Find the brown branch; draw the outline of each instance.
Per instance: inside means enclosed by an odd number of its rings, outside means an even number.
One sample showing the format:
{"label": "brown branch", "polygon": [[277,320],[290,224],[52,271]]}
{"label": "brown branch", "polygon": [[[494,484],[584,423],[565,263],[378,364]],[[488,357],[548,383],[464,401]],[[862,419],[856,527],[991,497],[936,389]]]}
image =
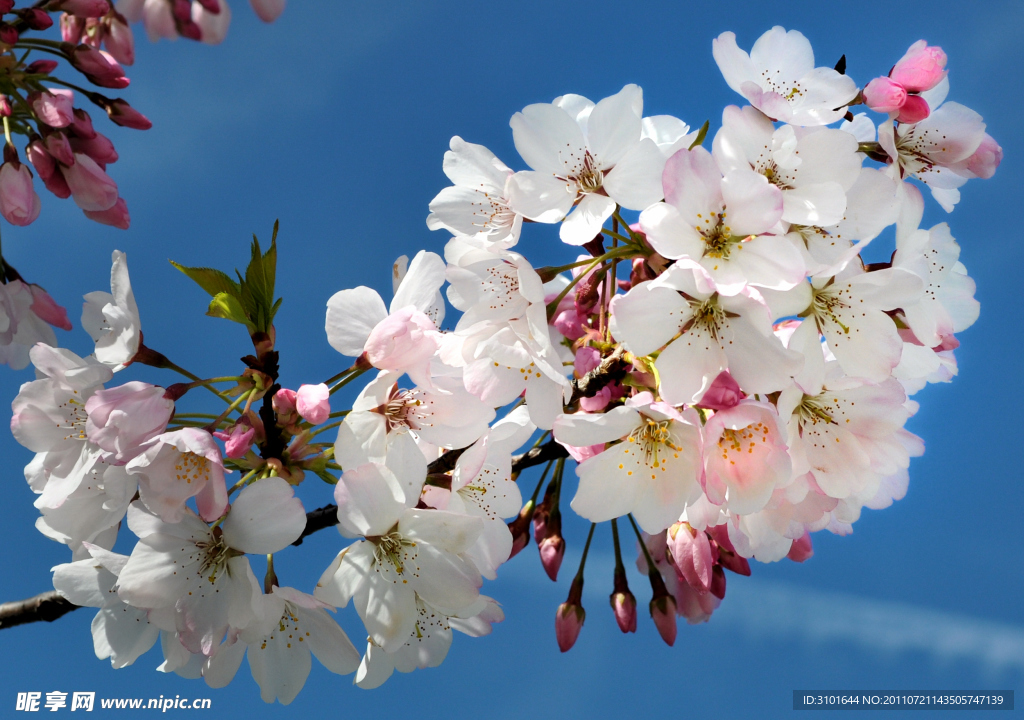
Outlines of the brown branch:
{"label": "brown branch", "polygon": [[[63,598],[54,590],[23,600],[0,604],[0,629],[41,621],[51,622],[80,607]],[[566,449],[552,440],[512,459],[512,470],[515,475],[525,469],[567,456]],[[307,513],[306,528],[293,545],[300,545],[305,537],[320,530],[338,525],[337,505],[330,504]],[[454,468],[455,462],[464,450],[460,449],[447,452],[429,466],[430,473],[442,473]]]}
{"label": "brown branch", "polygon": [[49,591],[24,600],[0,604],[0,628],[6,628],[28,623],[43,621],[51,622],[79,607],[61,596],[55,591]]}
{"label": "brown branch", "polygon": [[620,345],[615,351],[601,362],[599,366],[595,368],[580,379],[572,381],[573,392],[570,404],[577,402],[581,397],[593,397],[603,388],[612,382],[623,378],[629,370],[630,365],[624,359],[625,349]]}

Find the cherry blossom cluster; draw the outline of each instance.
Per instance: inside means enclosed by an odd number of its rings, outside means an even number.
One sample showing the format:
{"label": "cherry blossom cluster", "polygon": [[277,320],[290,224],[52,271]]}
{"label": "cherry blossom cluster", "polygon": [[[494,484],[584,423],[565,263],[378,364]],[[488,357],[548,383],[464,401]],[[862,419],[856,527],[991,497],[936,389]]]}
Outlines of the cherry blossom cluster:
{"label": "cherry blossom cluster", "polygon": [[[650,617],[666,643],[675,642],[678,618],[706,622],[725,596],[727,571],[749,576],[750,561],[808,560],[816,530],[847,535],[864,508],[884,509],[907,492],[909,459],[923,453],[923,442],[904,427],[918,406],[910,397],[929,382],[948,382],[956,373],[957,335],[979,316],[974,289],[946,223],[923,229],[923,183],[948,212],[967,178],[991,177],[1002,156],[977,113],[950,101],[942,51],[917,42],[885,81],[902,86],[907,97],[879,123],[849,108],[876,100],[838,67],[818,67],[803,35],[775,27],[744,52],[730,32],[715,39],[712,50],[727,83],[750,104],[726,107],[714,135],[671,116],[643,116],[643,91],[633,84],[596,103],[576,94],[528,106],[510,119],[515,145],[527,169],[515,172],[482,146],[454,137],[442,165],[451,183],[431,202],[427,226],[451,234],[442,255],[427,251],[395,261],[390,303],[369,287],[342,289],[327,301],[325,332],[344,369],[326,381],[282,388],[274,328],[277,237],[265,253],[256,241],[245,274],[175,265],[211,296],[207,314],[245,326],[254,349],[234,375],[201,379],[144,344],[124,253],[114,252],[110,291],[87,294],[81,322],[96,343],[87,359],[40,342],[28,352],[37,374],[13,402],[12,432],[36,456],[25,470],[39,510],[38,530],[72,550],[72,561],[54,569],[54,586],[68,601],[99,609],[92,626],[96,654],[118,668],[131,664],[160,640],[164,670],[226,686],[246,658],[264,700],[290,703],[306,681],[314,654],[325,667],[371,689],[398,672],[438,666],[450,650],[453,629],[472,637],[488,634],[504,612],[481,588],[534,537],[544,572],[556,581],[565,552],[561,500],[591,525],[566,601],[556,610],[555,637],[564,652],[576,643],[586,616],[581,602],[585,567],[597,524],[609,523],[615,559],[609,604],[623,633],[637,630],[636,596],[630,591],[620,530],[636,540],[636,567],[651,582]],[[343,538],[315,587],[291,588],[276,553],[333,524]],[[518,250],[524,226],[558,223],[560,240],[585,252],[563,266],[534,268]],[[293,488],[314,477],[333,487],[334,505],[307,513]],[[188,382],[107,384],[137,363],[184,375]],[[330,613],[352,604],[367,633],[361,653]],[[888,262],[866,262],[866,248],[890,227],[896,248]],[[526,502],[516,480],[531,465],[546,465]],[[186,410],[186,399],[214,402],[216,412]],[[339,401],[359,378],[369,380],[342,410]]]}
{"label": "cherry blossom cluster", "polygon": [[[78,104],[83,98],[101,109],[115,125],[143,130],[151,128],[150,121],[121,98],[108,97],[105,91],[125,89],[129,84],[124,68],[135,63],[133,34],[129,23],[142,19],[152,37],[184,35],[216,44],[223,39],[230,13],[224,0],[209,0],[193,3],[164,0],[137,2],[123,0],[115,6],[107,0],[52,0],[17,9],[14,0],[0,0],[0,110],[5,142],[0,173],[0,216],[15,226],[28,226],[38,218],[42,203],[33,181],[36,173],[48,191],[62,199],[71,198],[89,220],[126,230],[131,222],[128,207],[107,167],[120,158],[111,140],[94,128],[91,115]],[[29,348],[39,341],[55,347],[58,342],[51,326],[71,330],[66,313],[39,285],[27,284],[7,260],[0,257],[0,362],[20,370],[29,363]],[[282,12],[285,0],[252,0],[253,7],[263,20],[271,23]],[[58,12],[61,41],[35,35],[53,27],[53,14]],[[81,87],[79,75],[105,93]],[[17,136],[25,138],[21,149],[14,143]]]}

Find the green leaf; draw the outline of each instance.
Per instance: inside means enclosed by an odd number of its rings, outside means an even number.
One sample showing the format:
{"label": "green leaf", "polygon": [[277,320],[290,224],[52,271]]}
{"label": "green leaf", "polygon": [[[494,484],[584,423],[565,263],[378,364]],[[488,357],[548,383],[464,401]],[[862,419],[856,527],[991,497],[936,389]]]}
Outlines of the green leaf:
{"label": "green leaf", "polygon": [[195,282],[205,291],[213,297],[220,293],[227,293],[237,297],[240,293],[240,285],[224,272],[212,268],[194,267],[187,267],[173,261],[170,261],[173,266]]}
{"label": "green leaf", "polygon": [[249,319],[242,305],[237,298],[225,291],[214,296],[210,303],[207,313],[208,316],[222,318],[246,325],[251,333],[255,331],[253,324]]}
{"label": "green leaf", "polygon": [[709,128],[709,121],[705,121],[699,130],[696,138],[693,142],[689,147],[690,150],[697,146],[701,146],[706,138]]}

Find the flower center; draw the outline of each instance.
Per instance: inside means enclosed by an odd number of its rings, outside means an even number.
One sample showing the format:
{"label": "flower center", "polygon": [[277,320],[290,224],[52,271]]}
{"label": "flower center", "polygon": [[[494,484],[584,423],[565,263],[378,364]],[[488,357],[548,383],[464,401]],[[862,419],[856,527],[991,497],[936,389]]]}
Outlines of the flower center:
{"label": "flower center", "polygon": [[399,574],[403,573],[402,547],[415,547],[416,543],[404,538],[396,530],[385,535],[367,539],[375,544],[374,559],[376,563],[383,564],[385,561],[393,566]]}
{"label": "flower center", "polygon": [[628,443],[635,443],[639,451],[643,452],[646,463],[652,467],[658,467],[660,463],[660,454],[666,448],[678,452],[681,448],[673,442],[670,430],[672,420],[656,421],[647,417],[645,424],[633,429],[627,439]]}
{"label": "flower center", "polygon": [[692,317],[680,330],[681,334],[691,331],[698,333],[706,333],[713,339],[717,341],[719,337],[719,331],[727,315],[725,311],[717,304],[717,293],[703,301],[691,301]]}
{"label": "flower center", "polygon": [[[69,431],[64,440],[86,440],[86,424],[88,419],[88,415],[82,402],[76,397],[71,396],[57,408],[64,415],[65,421],[60,427]],[[79,392],[75,390],[73,392],[76,396]]]}
{"label": "flower center", "polygon": [[827,409],[827,403],[823,400],[823,396],[814,396],[804,395],[803,399],[799,405],[794,409],[794,414],[798,416],[798,421],[801,428],[808,423],[812,425],[816,425],[820,423],[829,424],[837,424]]}
{"label": "flower center", "polygon": [[840,327],[845,334],[850,334],[850,327],[842,322],[839,317],[839,312],[852,306],[843,297],[849,295],[850,290],[846,287],[841,287],[837,289],[830,289],[831,279],[828,286],[814,291],[812,303],[808,311],[816,317],[820,330],[822,321],[829,321]]}
{"label": "flower center", "polygon": [[175,465],[176,477],[177,481],[184,481],[188,484],[195,482],[205,482],[209,480],[209,461],[203,456],[190,452],[180,453],[178,461]]}
{"label": "flower center", "polygon": [[697,216],[703,223],[703,228],[699,223],[695,228],[705,241],[704,257],[728,259],[732,248],[740,242],[742,238],[734,237],[729,226],[725,225],[726,212],[710,213],[706,218],[702,213]]}
{"label": "flower center", "polygon": [[225,569],[228,561],[240,553],[227,546],[222,537],[214,537],[207,541],[200,541],[195,544],[203,554],[199,570],[200,575],[204,576],[212,584]]}
{"label": "flower center", "polygon": [[591,193],[595,192],[601,188],[603,183],[603,172],[597,166],[596,161],[589,151],[585,155],[582,168],[575,178],[580,190],[585,193]]}
{"label": "flower center", "polygon": [[728,460],[732,465],[736,461],[729,458],[731,453],[743,454],[744,450],[749,454],[753,453],[758,441],[766,444],[769,432],[769,428],[764,423],[758,422],[737,430],[726,428],[717,442],[721,452],[723,460]]}

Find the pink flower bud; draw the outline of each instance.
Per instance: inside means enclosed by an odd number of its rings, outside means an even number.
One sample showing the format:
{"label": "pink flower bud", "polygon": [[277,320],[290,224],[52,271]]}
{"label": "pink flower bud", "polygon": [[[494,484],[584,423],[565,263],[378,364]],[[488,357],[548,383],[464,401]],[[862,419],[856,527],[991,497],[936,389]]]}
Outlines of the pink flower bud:
{"label": "pink flower bud", "polygon": [[225,454],[230,458],[236,459],[244,457],[251,447],[256,430],[244,418],[231,427],[228,432],[218,431],[212,434],[225,442]]}
{"label": "pink flower bud", "polygon": [[5,14],[10,13],[13,9],[15,4],[15,0],[0,0],[0,14]]}
{"label": "pink flower bud", "polygon": [[277,416],[277,423],[282,426],[290,426],[299,421],[299,416],[296,406],[297,393],[292,390],[282,388],[275,393],[272,402],[272,406]]}
{"label": "pink flower bud", "polygon": [[74,111],[74,120],[71,126],[72,131],[77,137],[85,139],[90,139],[95,137],[97,133],[93,128],[91,118],[86,111],[76,108]]}
{"label": "pink flower bud", "polygon": [[87,155],[75,153],[75,165],[63,169],[62,172],[76,204],[84,210],[94,212],[107,210],[114,206],[118,199],[118,189],[116,183]]}
{"label": "pink flower bud", "polygon": [[608,386],[604,386],[596,393],[590,397],[581,397],[579,401],[581,407],[585,412],[592,413],[596,413],[602,411],[612,399],[612,389]]}
{"label": "pink flower bud", "polygon": [[907,91],[903,86],[886,77],[878,77],[869,82],[863,91],[864,102],[870,108],[878,112],[889,113],[895,112],[902,108],[907,99]]}
{"label": "pink flower bud", "polygon": [[214,12],[209,9],[201,2],[194,2],[191,8],[191,19],[199,28],[201,32],[201,41],[206,44],[213,45],[220,44],[225,39],[231,19],[231,12],[226,2],[220,2],[218,11]]}
{"label": "pink flower bud", "polygon": [[698,404],[703,407],[717,411],[726,410],[736,406],[744,396],[738,384],[727,370],[718,375],[705,392]]}
{"label": "pink flower bud", "polygon": [[321,383],[317,385],[302,384],[296,394],[295,406],[300,416],[305,420],[315,425],[325,422],[330,415],[329,390],[326,384]]}
{"label": "pink flower bud", "polygon": [[272,23],[279,17],[285,8],[286,0],[250,0],[250,5],[258,17],[265,23]]}
{"label": "pink flower bud", "polygon": [[0,23],[0,43],[12,46],[18,42],[20,36],[17,30],[7,23]]}
{"label": "pink flower bud", "polygon": [[127,230],[130,226],[130,217],[125,199],[119,197],[113,206],[107,210],[97,211],[83,211],[87,218],[96,222],[123,230]]}
{"label": "pink flower bud", "polygon": [[111,9],[108,0],[63,0],[57,3],[54,9],[58,9],[66,13],[82,18],[97,18],[102,17],[108,13]]}
{"label": "pink flower bud", "polygon": [[919,40],[910,47],[907,52],[895,65],[890,73],[890,78],[895,82],[901,84],[908,92],[922,92],[932,89],[945,77],[946,73],[944,69],[947,61],[946,54],[938,47],[929,47],[925,40]]}
{"label": "pink flower bud", "polygon": [[920,95],[909,95],[901,109],[897,118],[900,123],[913,124],[921,121],[928,117],[930,113],[930,109],[927,102]]}
{"label": "pink flower bud", "polygon": [[513,557],[523,550],[529,542],[529,529],[530,523],[534,515],[534,502],[531,500],[524,505],[516,519],[507,524],[510,533],[513,539],[512,549],[509,558]]}
{"label": "pink flower bud", "polygon": [[58,65],[58,61],[48,60],[36,60],[28,65],[25,69],[26,74],[41,74],[45,75],[51,73]]}
{"label": "pink flower bud", "polygon": [[695,530],[686,523],[677,523],[668,528],[667,545],[678,575],[700,593],[707,593],[711,585],[713,561],[711,547],[705,532]]}
{"label": "pink flower bud", "polygon": [[5,95],[0,95],[0,117],[10,117],[12,113],[8,97]]}
{"label": "pink flower bud", "polygon": [[595,348],[588,346],[584,346],[579,348],[576,352],[574,360],[574,369],[577,377],[581,378],[591,371],[598,367],[601,361],[601,352]]}
{"label": "pink flower bud", "polygon": [[670,646],[674,644],[677,634],[676,605],[674,598],[668,594],[651,600],[649,608],[652,619],[663,641]]}
{"label": "pink flower bud", "polygon": [[610,598],[610,602],[618,625],[620,629],[623,633],[636,632],[637,622],[636,601],[632,593],[628,591],[624,593],[613,593]]}
{"label": "pink flower bud", "polygon": [[28,8],[18,11],[18,13],[22,20],[29,29],[40,31],[48,29],[53,26],[53,21],[49,14],[41,9],[37,8]]}
{"label": "pink flower bud", "polygon": [[27,158],[33,165],[49,191],[58,197],[64,199],[70,197],[71,192],[53,157],[47,152],[41,140],[34,140],[26,149]]}
{"label": "pink flower bud", "polygon": [[114,12],[103,20],[104,26],[103,40],[105,48],[115,60],[123,65],[132,65],[135,59],[133,34],[130,26],[124,17],[118,13]]}
{"label": "pink flower bud", "polygon": [[7,149],[14,150],[8,145],[4,153],[5,161],[0,168],[0,214],[13,225],[24,226],[31,224],[38,216],[41,208],[41,202],[34,188],[30,169],[18,161],[16,151],[9,153]]}
{"label": "pink flower bud", "polygon": [[724,599],[726,591],[726,578],[724,572],[721,566],[717,565],[713,568],[712,579],[709,592],[720,600]]}
{"label": "pink flower bud", "polygon": [[715,542],[718,552],[718,563],[733,572],[745,576],[751,576],[751,570],[748,561],[737,553],[728,536],[727,523],[707,528],[707,532]]}
{"label": "pink flower bud", "polygon": [[66,13],[61,16],[59,24],[63,41],[77,45],[82,40],[85,30],[85,20],[76,16]]}
{"label": "pink flower bud", "polygon": [[793,541],[791,548],[787,556],[791,560],[802,563],[813,556],[813,549],[812,540],[810,534],[806,531],[801,537]]}
{"label": "pink flower bud", "polygon": [[28,96],[28,102],[40,120],[51,127],[65,127],[73,122],[74,118],[73,109],[73,102],[74,96],[72,91],[67,89],[50,89],[49,91],[33,93]]}
{"label": "pink flower bud", "polygon": [[72,65],[83,73],[92,82],[98,86],[117,89],[122,89],[128,86],[130,81],[125,77],[124,68],[108,53],[85,44],[79,44],[72,49],[69,54]]}
{"label": "pink flower bud", "polygon": [[585,620],[585,612],[581,605],[568,602],[561,604],[557,610],[555,628],[557,643],[562,653],[567,652],[573,647],[577,640]]}
{"label": "pink flower bud", "polygon": [[44,141],[46,149],[52,157],[66,166],[70,166],[74,164],[74,152],[66,135],[60,132],[56,132],[47,136]]}
{"label": "pink flower bud", "polygon": [[35,315],[52,326],[68,331],[72,330],[73,327],[67,316],[67,310],[61,306],[41,287],[33,284],[28,286],[31,292],[33,300],[30,309]]}
{"label": "pink flower bud", "polygon": [[70,140],[70,146],[75,152],[87,155],[103,167],[118,160],[118,155],[111,141],[100,133],[94,133],[94,138],[81,138],[75,137]]}
{"label": "pink flower bud", "polygon": [[126,101],[119,99],[114,99],[106,104],[105,108],[111,121],[120,126],[143,130],[149,130],[152,126],[151,121],[133,108]]}
{"label": "pink flower bud", "polygon": [[967,171],[972,176],[985,179],[991,178],[1001,162],[1003,155],[1002,149],[991,136],[986,133],[979,147],[967,160],[957,164],[953,169],[959,172]]}
{"label": "pink flower bud", "polygon": [[565,543],[563,538],[559,535],[550,535],[540,542],[538,546],[541,563],[546,573],[552,581],[557,581],[557,575],[563,559],[565,550]]}
{"label": "pink flower bud", "polygon": [[204,9],[213,14],[220,14],[222,5],[218,0],[194,0],[194,3],[201,5]]}

